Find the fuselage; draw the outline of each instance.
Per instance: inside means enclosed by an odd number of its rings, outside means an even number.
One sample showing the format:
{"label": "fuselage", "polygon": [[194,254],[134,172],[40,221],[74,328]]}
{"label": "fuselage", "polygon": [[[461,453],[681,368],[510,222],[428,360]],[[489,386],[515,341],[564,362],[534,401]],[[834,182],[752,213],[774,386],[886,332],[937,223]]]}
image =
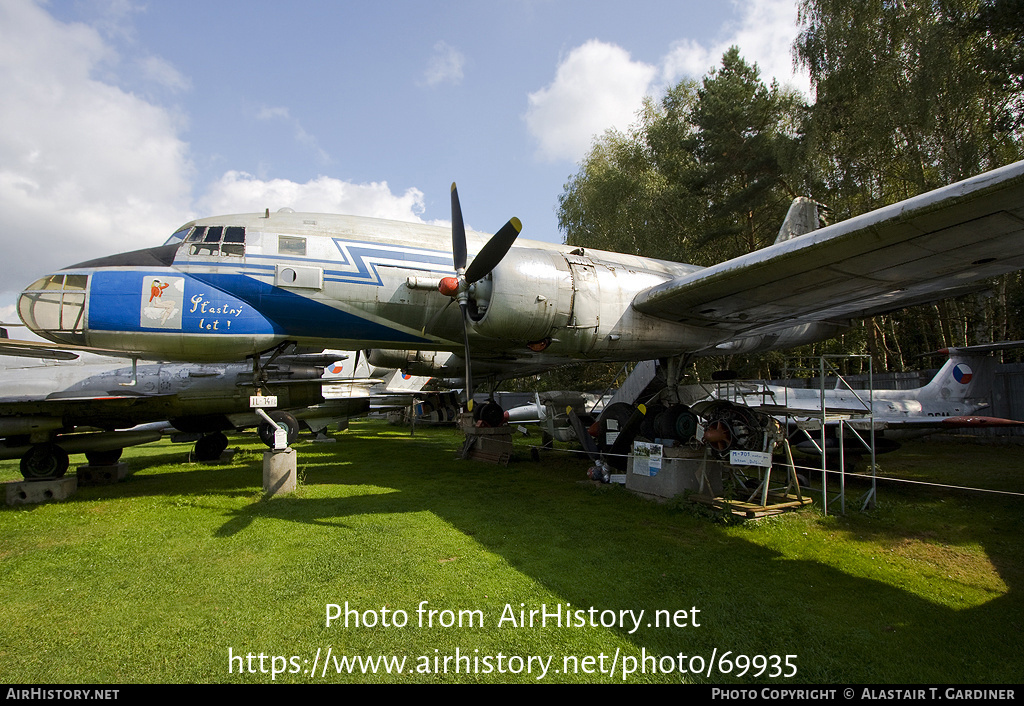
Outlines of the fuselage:
{"label": "fuselage", "polygon": [[[286,212],[226,216],[196,220],[180,227],[164,245],[82,263],[36,281],[19,298],[18,313],[29,328],[50,340],[132,353],[154,359],[200,361],[238,360],[288,341],[318,347],[462,351],[461,310],[437,290],[439,279],[453,274],[450,231],[444,227],[347,216]],[[541,369],[578,359],[623,360],[651,358],[711,349],[726,340],[722,333],[641,314],[630,305],[638,292],[701,268],[637,256],[520,240],[487,277],[470,286],[470,340],[475,357],[499,359],[513,367]],[[484,234],[468,233],[470,258],[486,241]]]}

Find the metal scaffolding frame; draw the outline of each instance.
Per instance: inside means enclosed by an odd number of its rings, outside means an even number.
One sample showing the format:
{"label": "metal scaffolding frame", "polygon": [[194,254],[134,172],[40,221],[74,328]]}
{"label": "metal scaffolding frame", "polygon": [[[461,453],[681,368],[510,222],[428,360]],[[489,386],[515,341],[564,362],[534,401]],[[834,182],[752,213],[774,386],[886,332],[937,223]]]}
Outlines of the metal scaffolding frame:
{"label": "metal scaffolding frame", "polygon": [[[873,406],[873,365],[871,356],[859,354],[826,354],[819,357],[820,412],[817,416],[820,433],[820,446],[807,429],[803,429],[804,434],[815,446],[821,455],[822,489],[822,507],[824,515],[828,515],[830,503],[828,487],[827,450],[827,427],[829,422],[837,425],[836,436],[839,452],[839,489],[831,499],[831,503],[839,502],[841,515],[846,513],[846,466],[844,438],[850,433],[850,438],[856,439],[870,454],[870,487],[858,500],[861,510],[874,509],[877,500],[876,485],[876,461]],[[865,407],[866,413],[862,415],[842,414],[829,414],[826,399],[826,372],[835,375],[837,380],[836,389],[845,388]],[[867,401],[848,383],[831,359],[868,359],[868,376]],[[867,440],[856,427],[862,420],[867,420]]]}

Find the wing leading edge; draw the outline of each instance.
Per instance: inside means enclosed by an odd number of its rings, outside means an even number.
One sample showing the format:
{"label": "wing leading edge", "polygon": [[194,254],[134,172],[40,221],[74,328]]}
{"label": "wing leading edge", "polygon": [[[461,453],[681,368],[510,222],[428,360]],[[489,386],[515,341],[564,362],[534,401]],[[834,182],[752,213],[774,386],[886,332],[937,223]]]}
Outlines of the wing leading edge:
{"label": "wing leading edge", "polygon": [[1024,160],[1007,166],[660,284],[637,294],[632,304],[637,311],[665,319],[745,335],[769,333],[803,323],[840,320],[880,313],[965,292],[969,283],[1024,268]]}

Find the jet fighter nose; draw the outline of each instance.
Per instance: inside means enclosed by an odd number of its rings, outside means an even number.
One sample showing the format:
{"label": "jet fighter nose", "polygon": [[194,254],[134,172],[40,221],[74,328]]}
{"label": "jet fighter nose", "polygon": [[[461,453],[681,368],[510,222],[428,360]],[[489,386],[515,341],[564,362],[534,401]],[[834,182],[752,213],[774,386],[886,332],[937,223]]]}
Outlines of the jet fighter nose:
{"label": "jet fighter nose", "polygon": [[18,298],[18,313],[24,324],[35,333],[54,342],[76,345],[85,345],[84,319],[88,274],[65,274],[61,273],[41,278],[24,290]]}

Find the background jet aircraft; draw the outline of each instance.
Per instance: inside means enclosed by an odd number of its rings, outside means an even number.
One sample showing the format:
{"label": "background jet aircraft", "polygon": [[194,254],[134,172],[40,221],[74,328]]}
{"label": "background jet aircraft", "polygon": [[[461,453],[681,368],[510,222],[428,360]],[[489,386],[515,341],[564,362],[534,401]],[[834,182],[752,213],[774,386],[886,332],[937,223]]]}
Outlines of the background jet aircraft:
{"label": "background jet aircraft", "polygon": [[182,227],[162,246],[82,263],[32,283],[19,298],[19,315],[32,330],[55,342],[112,348],[159,359],[214,360],[256,355],[289,342],[322,347],[461,351],[465,361],[467,397],[472,398],[472,370],[478,363],[498,366],[506,377],[531,373],[579,359],[614,361],[768,350],[829,338],[856,318],[962,293],[970,282],[1024,268],[1024,162],[1019,162],[707,268],[609,252],[523,241],[514,246],[521,224],[513,218],[490,239],[465,231],[457,191],[452,187],[452,233],[434,226],[342,216],[281,212],[200,219]]}
{"label": "background jet aircraft", "polygon": [[[960,429],[1023,426],[1024,422],[991,416],[996,360],[989,353],[997,349],[1022,347],[1024,342],[1007,342],[947,349],[948,359],[925,386],[911,389],[851,389],[838,382],[835,389],[799,388],[738,381],[718,384],[711,393],[713,399],[695,402],[692,406],[695,412],[702,413],[720,400],[741,404],[788,421],[794,426],[805,428],[812,421],[820,421],[823,397],[827,415],[843,415],[843,426],[861,432],[874,429],[876,452],[885,452],[900,448],[896,438]],[[820,431],[807,434],[796,432],[791,439],[798,449],[812,455],[820,455]],[[826,451],[838,453],[837,433],[838,421],[826,421],[827,434]],[[846,453],[859,454],[867,452],[863,445],[846,441]],[[708,386],[692,386],[690,392],[703,397],[709,392]]]}
{"label": "background jet aircraft", "polygon": [[600,395],[573,391],[549,391],[534,393],[534,402],[517,406],[507,410],[504,415],[506,421],[510,424],[537,424],[541,427],[545,445],[551,440],[566,442],[574,440],[576,436],[570,421],[567,409],[572,408],[587,427],[594,422],[594,414],[599,414],[601,407]]}
{"label": "background jet aircraft", "polygon": [[[21,470],[26,479],[62,476],[69,464],[68,454],[85,453],[91,464],[115,463],[124,447],[154,441],[161,437],[158,431],[131,428],[141,424],[167,420],[180,431],[206,433],[197,444],[197,456],[216,458],[228,443],[221,431],[255,424],[248,406],[253,386],[251,364],[153,364],[126,366],[125,361],[90,355],[79,360],[54,362],[10,358],[0,372],[0,458],[21,458]],[[269,392],[278,396],[280,409],[300,408],[323,403],[321,358],[282,358],[266,370]],[[338,400],[320,410],[320,415],[350,416],[366,410],[366,400]]]}
{"label": "background jet aircraft", "polygon": [[1020,425],[1024,423],[987,416],[986,412],[991,409],[996,359],[983,351],[993,350],[990,345],[976,347],[952,348],[947,350],[949,358],[927,385],[915,389],[894,390],[890,389],[854,390],[839,386],[833,389],[807,389],[755,383],[724,383],[713,395],[718,399],[726,399],[774,414],[787,414],[792,417],[805,418],[821,412],[823,395],[827,413],[865,416],[863,423],[851,422],[852,427],[868,428],[867,415],[871,415],[875,430],[930,427],[951,428]]}

